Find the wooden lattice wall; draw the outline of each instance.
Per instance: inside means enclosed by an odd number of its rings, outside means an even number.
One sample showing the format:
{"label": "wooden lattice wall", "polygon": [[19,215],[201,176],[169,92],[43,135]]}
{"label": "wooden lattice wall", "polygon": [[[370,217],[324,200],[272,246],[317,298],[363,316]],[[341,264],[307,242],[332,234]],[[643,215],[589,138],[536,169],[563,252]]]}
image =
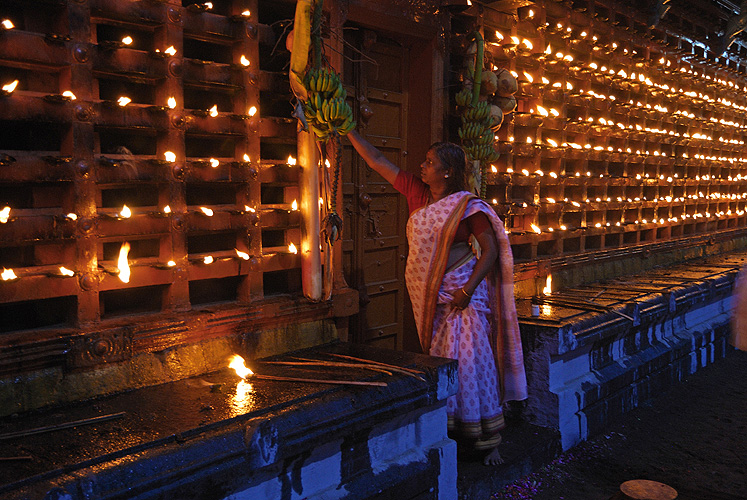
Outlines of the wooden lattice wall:
{"label": "wooden lattice wall", "polygon": [[[296,126],[291,114],[284,32],[292,21],[295,3],[247,0],[48,1],[3,1],[0,10],[0,78],[0,86],[17,83],[0,94],[0,202],[7,218],[0,226],[0,263],[7,279],[0,283],[0,372],[9,373],[62,364],[75,368],[126,359],[134,354],[264,327],[352,314],[331,305],[302,300],[300,258],[290,246],[300,247],[300,215],[292,203],[298,199],[299,167],[288,158],[296,156]],[[116,266],[124,242],[129,243],[130,280],[124,283]]]}
{"label": "wooden lattice wall", "polygon": [[556,269],[577,260],[580,255],[617,258],[625,254],[659,247],[687,246],[716,238],[727,239],[743,236],[747,220],[747,157],[743,154],[747,134],[744,47],[739,41],[731,46],[726,56],[717,55],[718,31],[727,20],[708,1],[687,9],[677,2],[655,29],[648,28],[651,2],[574,1],[566,2],[547,0],[509,12],[499,12],[487,4],[480,12],[478,22],[486,38],[486,53],[494,68],[511,70],[518,78],[517,111],[507,116],[496,138],[502,156],[489,174],[488,197],[506,221],[518,267],[541,260]]}

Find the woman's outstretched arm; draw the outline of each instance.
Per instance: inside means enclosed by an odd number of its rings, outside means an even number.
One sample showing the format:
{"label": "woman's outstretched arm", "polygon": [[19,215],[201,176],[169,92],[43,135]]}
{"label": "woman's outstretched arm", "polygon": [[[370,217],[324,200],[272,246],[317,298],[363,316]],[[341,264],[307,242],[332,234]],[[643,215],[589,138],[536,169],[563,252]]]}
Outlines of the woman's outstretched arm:
{"label": "woman's outstretched arm", "polygon": [[366,140],[360,136],[356,130],[353,130],[346,135],[358,153],[370,167],[382,176],[387,181],[393,185],[400,169],[386,158],[380,151]]}

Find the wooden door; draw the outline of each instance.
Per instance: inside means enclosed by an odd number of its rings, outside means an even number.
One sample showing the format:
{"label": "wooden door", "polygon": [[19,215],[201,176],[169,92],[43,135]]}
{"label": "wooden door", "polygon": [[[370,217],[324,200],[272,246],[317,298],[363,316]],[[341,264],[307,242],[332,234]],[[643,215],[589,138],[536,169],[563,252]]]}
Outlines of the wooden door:
{"label": "wooden door", "polygon": [[[401,350],[403,343],[403,328],[406,298],[404,275],[407,248],[406,244],[405,227],[408,215],[406,200],[378,174],[368,167],[345,140],[343,180],[344,207],[346,220],[343,238],[343,271],[348,284],[360,292],[360,313],[351,320],[349,340]],[[361,135],[382,151],[395,164],[405,169],[408,97],[407,90],[409,52],[406,45],[391,36],[354,26],[345,26],[346,53],[344,75],[350,101],[354,107]],[[361,107],[368,106],[373,113],[367,121]]]}

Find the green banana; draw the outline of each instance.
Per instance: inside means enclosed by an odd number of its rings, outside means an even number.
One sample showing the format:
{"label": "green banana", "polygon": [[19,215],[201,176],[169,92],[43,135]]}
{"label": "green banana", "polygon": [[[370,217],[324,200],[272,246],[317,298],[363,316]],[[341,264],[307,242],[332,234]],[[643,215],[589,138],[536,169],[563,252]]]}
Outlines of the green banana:
{"label": "green banana", "polygon": [[355,128],[357,122],[350,120],[347,125],[343,125],[343,127],[338,131],[341,135],[345,135]]}
{"label": "green banana", "polygon": [[344,129],[349,126],[352,121],[352,116],[348,115],[342,123],[338,128],[343,129]]}
{"label": "green banana", "polygon": [[457,105],[462,106],[467,106],[471,100],[472,93],[469,89],[465,87],[461,91],[457,93],[455,98]]}
{"label": "green banana", "polygon": [[328,132],[321,129],[314,125],[309,124],[311,129],[315,134],[315,135],[321,139],[326,139],[328,136]]}
{"label": "green banana", "polygon": [[325,99],[323,102],[322,107],[322,121],[325,123],[329,122],[329,100]]}

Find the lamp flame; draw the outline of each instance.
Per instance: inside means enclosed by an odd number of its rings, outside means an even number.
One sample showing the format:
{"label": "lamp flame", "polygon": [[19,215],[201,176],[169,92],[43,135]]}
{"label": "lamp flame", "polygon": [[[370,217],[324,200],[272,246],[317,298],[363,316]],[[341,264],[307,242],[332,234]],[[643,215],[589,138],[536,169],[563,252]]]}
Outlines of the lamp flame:
{"label": "lamp flame", "polygon": [[248,162],[250,162],[250,158],[248,154],[244,154],[243,157],[243,161]]}
{"label": "lamp flame", "polygon": [[210,108],[209,113],[211,117],[215,117],[219,115],[218,111],[217,104]]}
{"label": "lamp flame", "polygon": [[128,260],[128,254],[130,250],[130,246],[129,242],[124,242],[121,247],[119,252],[118,265],[119,272],[118,276],[120,280],[124,283],[129,283],[131,274],[129,265]]}
{"label": "lamp flame", "polygon": [[216,168],[220,165],[220,161],[214,158],[210,158],[209,161],[211,165],[211,167]]}
{"label": "lamp flame", "polygon": [[170,109],[174,109],[176,107],[177,103],[175,98],[173,97],[169,97],[167,101],[167,104]]}
{"label": "lamp flame", "polygon": [[73,92],[69,91],[64,91],[62,94],[62,96],[69,98],[71,100],[75,100],[76,98],[76,97]]}
{"label": "lamp flame", "polygon": [[552,275],[548,274],[546,279],[546,283],[545,286],[542,291],[544,295],[550,295],[552,292]]}
{"label": "lamp flame", "polygon": [[123,205],[123,209],[119,212],[120,217],[125,218],[130,218],[132,214],[131,210],[127,205]]}
{"label": "lamp flame", "polygon": [[293,211],[297,211],[298,209],[298,205],[297,200],[294,199],[291,205],[291,210]]}
{"label": "lamp flame", "polygon": [[2,24],[3,28],[7,30],[13,29],[15,27],[11,20],[7,19],[4,19],[1,24]]}
{"label": "lamp flame", "polygon": [[166,214],[171,213],[171,207],[169,205],[165,205],[162,212]]}
{"label": "lamp flame", "polygon": [[8,269],[4,268],[0,276],[2,280],[7,281],[17,279],[16,275],[12,269]]}
{"label": "lamp flame", "polygon": [[7,223],[9,219],[11,209],[8,205],[1,210],[0,211],[0,223]]}
{"label": "lamp flame", "polygon": [[18,80],[14,80],[14,81],[10,83],[3,86],[2,89],[4,92],[11,93],[15,90],[19,82]]}
{"label": "lamp flame", "polygon": [[171,56],[174,56],[176,53],[177,52],[174,46],[169,46],[164,52],[167,54]]}
{"label": "lamp flame", "polygon": [[240,378],[245,379],[253,374],[252,370],[246,367],[244,359],[238,355],[234,355],[231,359],[229,364],[229,368],[233,369]]}
{"label": "lamp flame", "polygon": [[235,249],[237,256],[244,260],[249,260],[250,258],[249,254],[245,252]]}
{"label": "lamp flame", "polygon": [[245,55],[242,55],[240,59],[240,63],[244,66],[247,67],[250,65],[250,61],[247,59]]}
{"label": "lamp flame", "polygon": [[59,269],[61,275],[66,276],[70,276],[70,277],[74,276],[75,272],[71,270],[64,267],[65,266],[60,266]]}
{"label": "lamp flame", "polygon": [[293,157],[289,155],[289,156],[286,162],[289,166],[291,165],[295,165],[297,164],[297,160]]}
{"label": "lamp flame", "polygon": [[207,265],[211,264],[214,262],[214,258],[211,256],[205,256],[203,259],[203,263]]}
{"label": "lamp flame", "polygon": [[123,107],[130,103],[131,101],[131,99],[125,96],[121,96],[118,100],[117,102],[119,106]]}
{"label": "lamp flame", "polygon": [[164,152],[165,161],[172,162],[172,163],[176,161],[176,154],[170,151],[168,151]]}
{"label": "lamp flame", "polygon": [[248,115],[250,116],[254,116],[257,112],[257,110],[256,106],[251,106],[248,111]]}
{"label": "lamp flame", "polygon": [[122,39],[122,43],[126,45],[128,45],[132,44],[133,40],[132,37],[128,36],[127,36]]}
{"label": "lamp flame", "polygon": [[530,225],[532,229],[535,233],[539,234],[542,232],[540,227],[536,225],[533,223],[530,224]]}
{"label": "lamp flame", "polygon": [[289,253],[296,254],[298,253],[298,251],[295,245],[291,242],[288,246],[288,249]]}
{"label": "lamp flame", "polygon": [[200,207],[200,209],[207,217],[213,216],[214,213],[212,209],[205,207]]}

